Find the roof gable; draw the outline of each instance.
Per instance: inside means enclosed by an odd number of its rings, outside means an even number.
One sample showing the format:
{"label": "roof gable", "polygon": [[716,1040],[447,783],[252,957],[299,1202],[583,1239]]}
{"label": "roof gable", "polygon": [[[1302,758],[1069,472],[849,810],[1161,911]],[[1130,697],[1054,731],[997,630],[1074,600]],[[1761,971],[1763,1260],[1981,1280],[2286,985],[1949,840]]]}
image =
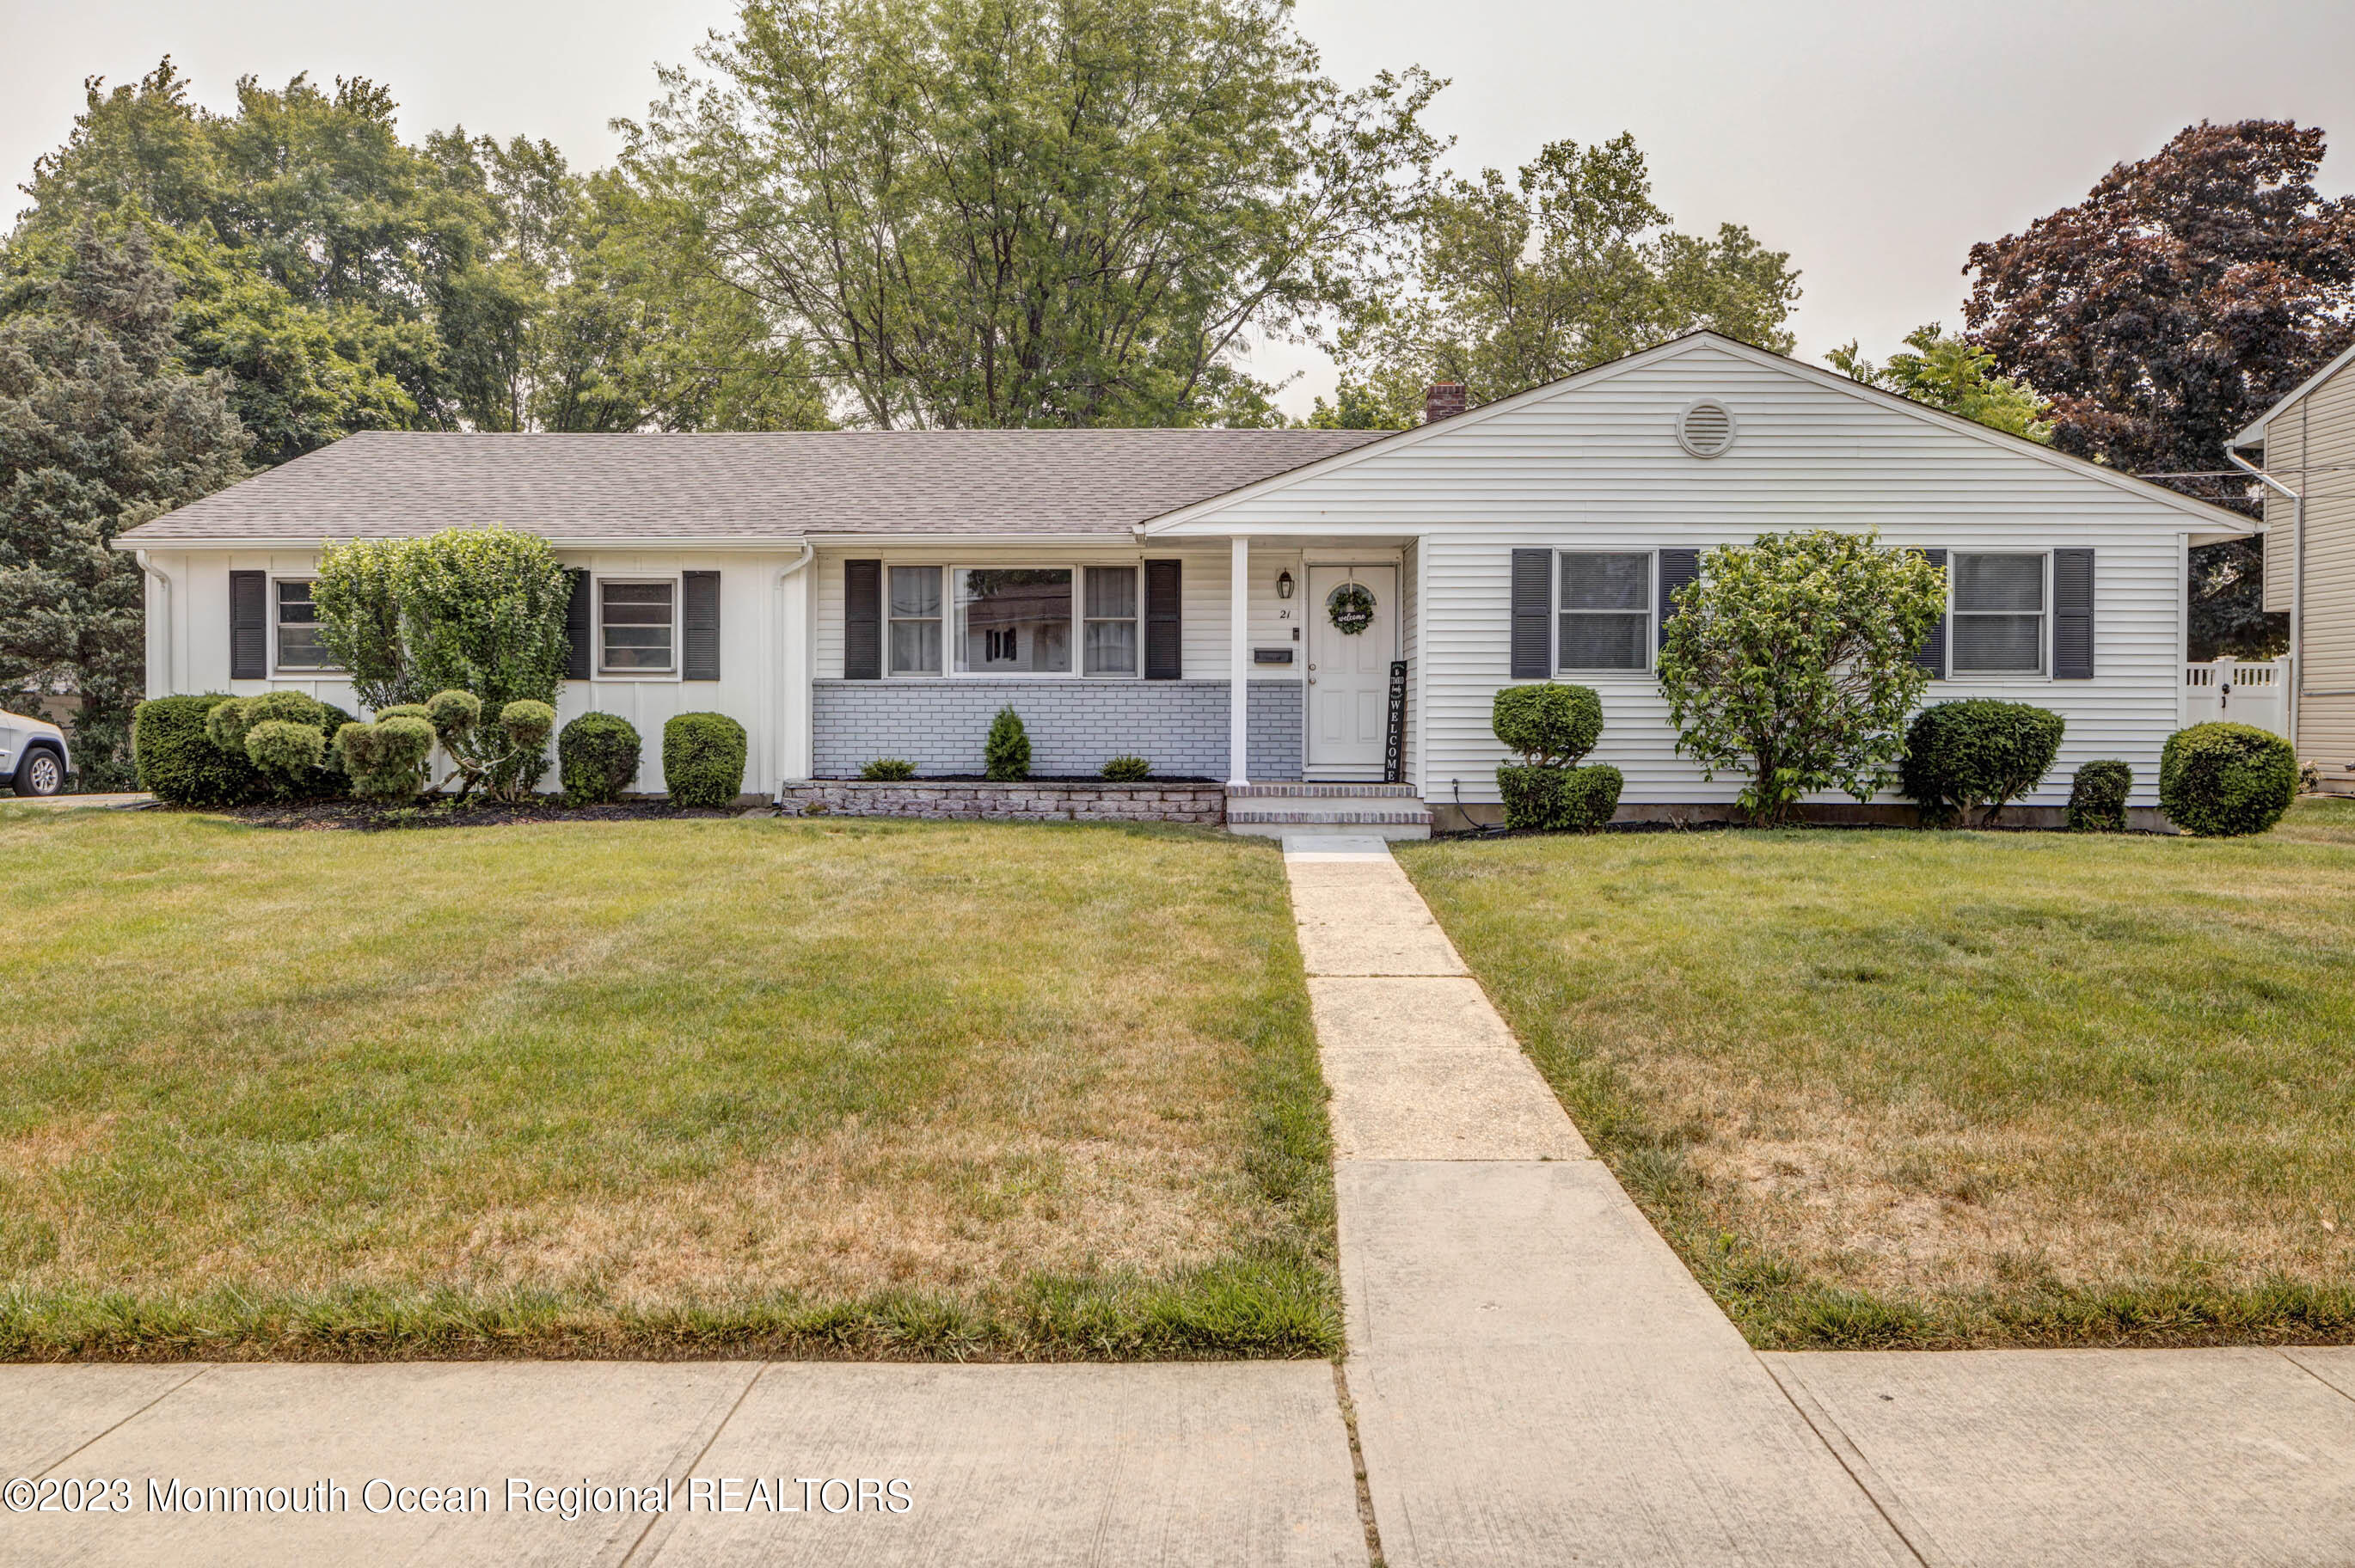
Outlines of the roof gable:
{"label": "roof gable", "polygon": [[2263,443],[2268,426],[2275,417],[2316,390],[2355,360],[2355,345],[2350,345],[2231,439],[2228,445],[2233,449]]}
{"label": "roof gable", "polygon": [[[1835,373],[1704,330],[1485,405],[1443,421],[1397,432],[1381,442],[1332,456],[1156,519],[1147,533],[1219,532],[1220,517],[1262,496],[1310,485],[1363,464],[1389,464],[1425,443],[1459,443],[1476,439],[1549,404],[1567,403],[1609,390],[1614,382],[1702,356],[1712,356],[1755,371],[1765,371],[1953,436],[1966,444],[2059,471],[2070,479],[2115,489],[2185,515],[2207,531],[2251,532],[2250,519],[2172,490],[1864,384]],[[1659,439],[1672,445],[1673,436],[1664,429]]]}

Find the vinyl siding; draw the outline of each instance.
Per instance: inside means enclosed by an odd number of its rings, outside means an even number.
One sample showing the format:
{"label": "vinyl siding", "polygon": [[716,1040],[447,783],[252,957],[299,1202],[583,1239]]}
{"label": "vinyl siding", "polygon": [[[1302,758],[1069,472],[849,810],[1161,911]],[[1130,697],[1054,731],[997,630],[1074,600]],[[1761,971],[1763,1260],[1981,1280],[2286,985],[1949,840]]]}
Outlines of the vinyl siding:
{"label": "vinyl siding", "polygon": [[[557,703],[559,723],[590,710],[612,712],[629,720],[641,734],[643,766],[634,788],[651,793],[662,790],[661,751],[663,724],[679,712],[717,710],[741,721],[748,731],[747,790],[764,794],[781,775],[787,722],[780,711],[787,692],[777,673],[783,655],[773,603],[776,573],[792,557],[694,552],[559,552],[562,564],[602,577],[674,577],[689,569],[720,572],[720,680],[688,682],[674,676],[564,681]],[[332,675],[275,670],[261,680],[229,679],[229,572],[239,570],[264,570],[273,577],[309,577],[316,571],[314,552],[151,551],[150,563],[170,580],[168,615],[150,583],[149,693],[225,691],[246,696],[278,688],[299,689],[357,714],[358,705],[349,682]],[[553,765],[544,787],[556,787]]]}
{"label": "vinyl siding", "polygon": [[[2320,763],[2326,787],[2337,792],[2355,791],[2355,365],[2341,369],[2274,418],[2266,431],[2265,465],[2307,496],[2302,664],[2297,745],[2301,758]],[[2267,609],[2289,610],[2293,578],[2293,503],[2268,494]]]}
{"label": "vinyl siding", "polygon": [[[2158,750],[2175,723],[2181,645],[2180,563],[2184,532],[2199,522],[2164,502],[1913,416],[1899,408],[1704,344],[1404,443],[1237,501],[1180,525],[1185,532],[1332,537],[1358,528],[1416,534],[1422,592],[1413,615],[1423,699],[1418,762],[1426,799],[1495,802],[1494,769],[1505,754],[1488,728],[1494,691],[1509,681],[1508,567],[1513,547],[1647,549],[1745,542],[1761,532],[1806,528],[1879,528],[1885,542],[1964,549],[2096,549],[2096,678],[1935,682],[1930,700],[1981,695],[2034,702],[2062,713],[2070,727],[2059,763],[2035,803],[2062,804],[2073,768],[2093,757],[2121,756],[2137,770],[2136,805],[2154,804]],[[1656,683],[1647,676],[1578,678],[1602,692],[1607,724],[1595,757],[1626,772],[1629,804],[1727,801],[1739,792],[1739,779],[1707,780],[1677,753]],[[1678,412],[1704,395],[1723,400],[1740,421],[1740,439],[1728,454],[1707,462],[1685,456],[1673,433]]]}

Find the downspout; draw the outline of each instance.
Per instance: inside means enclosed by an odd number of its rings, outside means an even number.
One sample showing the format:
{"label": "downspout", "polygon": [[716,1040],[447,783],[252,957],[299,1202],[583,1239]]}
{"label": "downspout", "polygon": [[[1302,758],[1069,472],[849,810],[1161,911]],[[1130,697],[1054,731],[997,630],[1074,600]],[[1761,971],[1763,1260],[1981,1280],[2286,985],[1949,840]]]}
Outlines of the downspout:
{"label": "downspout", "polygon": [[2305,558],[2305,498],[2301,491],[2293,491],[2264,470],[2243,458],[2229,443],[2224,453],[2231,463],[2293,503],[2293,547],[2291,603],[2289,613],[2290,667],[2288,686],[2285,697],[2285,724],[2294,751],[2298,745],[2298,723],[2303,677],[2303,586]]}
{"label": "downspout", "polygon": [[[783,752],[786,749],[793,684],[785,679],[783,656],[786,633],[783,594],[785,582],[810,565],[815,555],[815,548],[805,539],[796,560],[779,570],[773,582],[773,622],[779,639],[772,667],[779,682],[778,699],[773,709],[773,733],[776,737],[772,754],[772,773],[776,782],[773,798],[775,805],[783,805]],[[808,627],[800,628],[804,645],[803,665],[807,663]],[[809,684],[809,671],[800,669],[800,682],[805,688]]]}
{"label": "downspout", "polygon": [[133,554],[144,575],[158,588],[162,610],[160,643],[162,672],[160,695],[172,695],[176,688],[172,667],[172,653],[176,629],[171,622],[171,580],[151,565],[145,549],[135,549]]}

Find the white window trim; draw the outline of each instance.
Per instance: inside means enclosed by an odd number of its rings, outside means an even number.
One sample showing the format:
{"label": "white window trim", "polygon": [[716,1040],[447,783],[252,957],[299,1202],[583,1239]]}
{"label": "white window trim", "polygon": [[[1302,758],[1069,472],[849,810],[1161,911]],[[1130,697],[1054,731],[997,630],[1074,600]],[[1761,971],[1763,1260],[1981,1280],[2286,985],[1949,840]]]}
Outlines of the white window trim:
{"label": "white window trim", "polygon": [[[1648,679],[1655,674],[1658,651],[1658,548],[1619,549],[1582,546],[1575,549],[1555,548],[1551,553],[1548,627],[1551,677],[1574,675],[1592,679]],[[1565,610],[1561,604],[1561,559],[1568,554],[1644,555],[1648,561],[1645,600],[1645,663],[1640,667],[1572,667],[1561,664],[1560,633],[1564,613],[1630,614],[1634,611],[1582,612]]]}
{"label": "white window trim", "polygon": [[[905,680],[954,679],[959,680],[1046,682],[1074,680],[1099,682],[1137,681],[1144,678],[1146,620],[1144,556],[1080,562],[1031,560],[986,562],[885,560],[882,563],[882,630],[885,678]],[[957,651],[961,645],[961,606],[957,574],[969,571],[1030,571],[1034,570],[1069,571],[1071,574],[1070,631],[1072,668],[1065,672],[958,670]],[[943,571],[943,670],[937,674],[892,673],[890,667],[890,571],[893,567],[936,566]],[[1128,570],[1135,572],[1136,614],[1129,618],[1137,629],[1135,670],[1092,675],[1085,673],[1085,571],[1092,567]]]}
{"label": "white window trim", "polygon": [[[339,677],[347,673],[342,667],[330,664],[310,666],[284,664],[281,657],[279,607],[279,583],[298,582],[311,586],[315,596],[316,575],[271,573],[268,578],[266,606],[271,674],[272,678],[307,679]],[[314,624],[317,624],[314,596]]]}
{"label": "white window trim", "polygon": [[[1947,641],[1945,680],[1952,684],[2041,686],[2052,684],[2051,642],[2054,618],[2051,551],[1998,548],[1960,549],[1948,546],[1947,599],[1946,603]],[[1956,605],[1959,558],[1966,556],[2035,556],[2041,560],[2042,574],[2039,636],[2039,668],[2035,673],[2014,670],[1970,670],[1956,664],[1956,626],[1964,615],[2019,614],[2025,612],[1961,612]]]}
{"label": "white window trim", "polygon": [[[886,679],[931,680],[943,678],[954,662],[952,645],[954,617],[954,569],[931,560],[902,561],[886,559],[880,565],[882,670]],[[892,630],[896,622],[919,624],[929,619],[941,627],[940,645],[943,668],[935,671],[900,671],[892,668]],[[928,569],[939,571],[939,614],[932,617],[894,615],[891,606],[891,574],[894,571]]]}
{"label": "white window trim", "polygon": [[[591,679],[602,682],[678,682],[682,680],[683,649],[683,579],[679,574],[645,573],[592,574],[591,578],[593,669]],[[609,669],[605,665],[603,587],[607,585],[666,584],[671,587],[671,667],[666,671]]]}

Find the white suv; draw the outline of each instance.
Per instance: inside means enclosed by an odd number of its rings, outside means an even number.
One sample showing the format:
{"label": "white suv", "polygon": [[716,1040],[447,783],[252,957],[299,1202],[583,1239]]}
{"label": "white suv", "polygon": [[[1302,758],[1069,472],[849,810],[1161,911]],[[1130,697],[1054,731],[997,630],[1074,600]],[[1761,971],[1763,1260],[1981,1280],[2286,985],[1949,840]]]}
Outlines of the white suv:
{"label": "white suv", "polygon": [[73,778],[66,736],[59,727],[41,719],[0,710],[0,786],[13,785],[16,794],[24,796],[50,796],[61,794]]}

